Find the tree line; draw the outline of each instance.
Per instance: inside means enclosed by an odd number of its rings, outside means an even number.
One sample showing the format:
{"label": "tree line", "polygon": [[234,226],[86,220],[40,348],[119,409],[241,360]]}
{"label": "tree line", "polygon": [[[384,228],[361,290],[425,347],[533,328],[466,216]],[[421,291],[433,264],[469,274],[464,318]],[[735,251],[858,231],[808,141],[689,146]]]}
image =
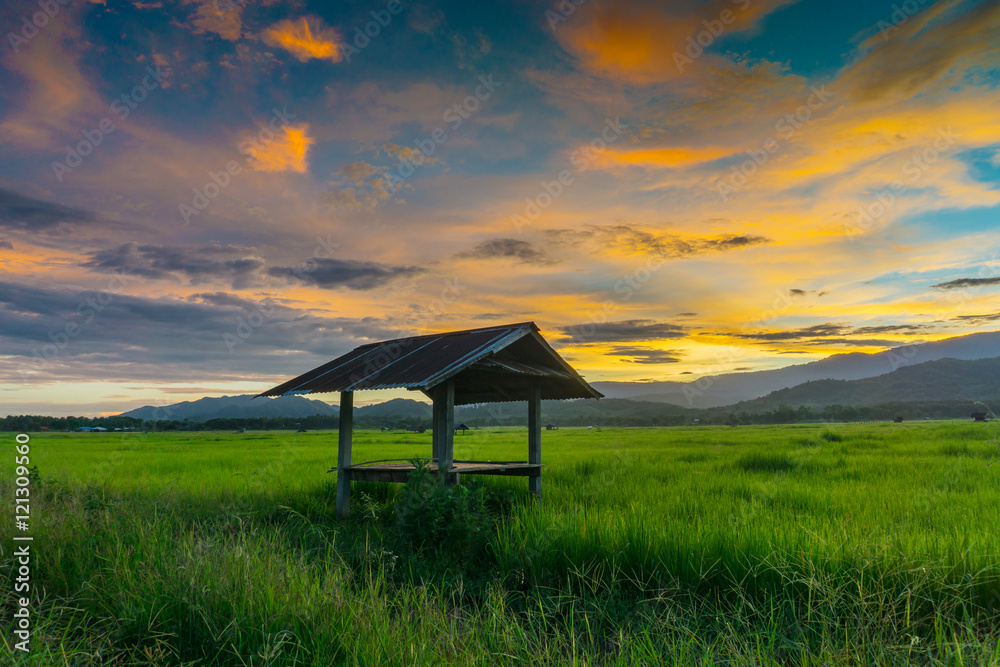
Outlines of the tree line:
{"label": "tree line", "polygon": [[[543,422],[564,426],[677,426],[701,424],[721,425],[781,424],[819,422],[903,421],[934,419],[968,418],[972,412],[990,412],[991,407],[975,401],[938,401],[924,402],[888,403],[870,406],[851,406],[835,405],[816,407],[782,405],[772,410],[752,413],[729,408],[687,409],[676,406],[637,402],[627,411],[602,411],[599,404],[585,413],[560,413],[555,404],[543,407]],[[115,428],[148,431],[246,430],[321,430],[336,429],[340,423],[336,416],[232,418],[216,418],[201,422],[186,420],[165,420],[153,421],[121,416],[99,417],[55,417],[32,415],[0,417],[0,430],[24,432],[76,430],[81,427],[103,427],[112,432]],[[526,411],[497,412],[473,409],[456,414],[456,423],[463,422],[470,427],[525,426],[527,422]],[[383,415],[355,417],[354,427],[365,429],[417,430],[431,428],[430,417],[406,417]],[[615,405],[624,406],[631,402],[621,401]]]}

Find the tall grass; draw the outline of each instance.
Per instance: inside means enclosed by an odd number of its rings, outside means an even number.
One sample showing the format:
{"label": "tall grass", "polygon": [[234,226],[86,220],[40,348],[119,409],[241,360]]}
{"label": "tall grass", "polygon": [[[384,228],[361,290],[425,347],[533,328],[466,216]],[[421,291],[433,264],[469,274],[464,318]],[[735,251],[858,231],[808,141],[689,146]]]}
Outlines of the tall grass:
{"label": "tall grass", "polygon": [[[485,500],[475,492],[454,500],[424,490],[453,517],[474,516],[489,538],[485,548],[465,549],[461,558],[447,558],[421,535],[449,535],[426,504],[400,514],[400,486],[355,484],[355,519],[334,521],[334,476],[324,474],[335,454],[332,434],[170,434],[145,437],[53,434],[32,438],[32,453],[43,483],[34,490],[35,582],[33,651],[23,664],[123,664],[274,665],[375,664],[806,665],[875,664],[984,665],[1000,663],[1000,534],[1000,446],[988,425],[930,423],[842,426],[835,433],[816,426],[673,429],[564,429],[544,435],[543,502],[531,502],[520,479],[487,480]],[[523,459],[525,432],[514,429],[463,435],[463,458]],[[356,460],[427,454],[430,437],[363,432],[357,437]],[[3,623],[10,619],[14,603],[12,573],[4,584]],[[0,469],[0,494],[14,495],[10,475]],[[13,572],[10,551],[5,551],[2,573]],[[10,630],[4,632],[4,651],[13,654]]]}

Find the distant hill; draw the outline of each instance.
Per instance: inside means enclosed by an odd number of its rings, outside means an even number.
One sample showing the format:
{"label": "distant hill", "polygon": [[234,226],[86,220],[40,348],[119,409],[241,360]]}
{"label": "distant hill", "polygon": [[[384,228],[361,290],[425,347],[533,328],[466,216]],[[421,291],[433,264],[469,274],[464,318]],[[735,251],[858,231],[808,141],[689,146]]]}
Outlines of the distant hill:
{"label": "distant hill", "polygon": [[432,417],[432,408],[430,404],[410,399],[397,398],[381,403],[355,408],[355,415],[359,418],[384,417],[417,418]]}
{"label": "distant hill", "polygon": [[[695,414],[695,411],[668,404],[625,399],[602,399],[598,401],[590,400],[542,400],[542,411],[543,421],[559,424],[592,424],[605,423],[610,417],[619,420],[634,420],[638,423],[648,423],[654,420],[666,424],[670,418]],[[513,402],[470,406],[461,406],[456,408],[455,421],[471,425],[504,424],[526,424],[527,408],[525,403]]]}
{"label": "distant hill", "polygon": [[904,367],[947,358],[962,360],[971,360],[995,357],[1000,353],[1000,332],[985,332],[950,338],[940,341],[901,347],[874,354],[862,353],[837,354],[818,361],[773,370],[715,375],[697,382],[675,382],[671,381],[642,383],[618,382],[594,382],[593,386],[610,398],[628,398],[638,400],[670,403],[684,407],[705,408],[725,406],[762,397],[772,392],[817,380],[856,380],[884,375]]}
{"label": "distant hill", "polygon": [[[679,423],[684,420],[745,412],[751,414],[769,413],[783,406],[817,408],[829,406],[866,407],[889,404],[948,403],[985,401],[993,405],[1000,404],[1000,333],[977,334],[912,348],[915,352],[894,351],[899,359],[890,358],[890,353],[837,355],[817,362],[774,371],[716,376],[705,392],[707,406],[691,408],[662,399],[675,394],[650,392],[629,398],[606,398],[602,400],[543,401],[542,411],[544,420],[564,424],[617,423],[656,424]],[[295,396],[270,399],[243,395],[184,402],[161,408],[147,406],[126,412],[122,416],[151,419],[203,422],[213,419],[298,418],[338,415],[338,408],[321,401]],[[355,409],[356,419],[363,424],[416,424],[431,418],[432,406],[420,401],[400,398]],[[457,407],[455,419],[470,425],[521,424],[526,420],[526,406],[520,402]],[[848,375],[869,374],[860,378],[813,379],[766,391],[764,396],[714,406],[720,396],[741,395],[817,373]],[[991,356],[972,360],[953,358],[924,360],[944,350],[958,350],[969,356],[991,352]],[[950,414],[956,416],[966,410],[964,406]],[[653,383],[659,386],[684,383]],[[629,383],[596,383],[620,385]],[[986,347],[995,341],[996,347]]]}
{"label": "distant hill", "polygon": [[162,407],[146,406],[126,412],[120,415],[150,420],[182,420],[187,419],[194,422],[201,422],[218,418],[237,418],[282,417],[297,418],[315,415],[336,416],[340,409],[324,402],[299,396],[254,399],[254,394],[211,398],[207,397],[193,401],[186,401]]}
{"label": "distant hill", "polygon": [[[338,416],[339,408],[324,402],[299,396],[254,399],[253,394],[212,398],[208,397],[192,401],[182,402],[163,407],[147,406],[126,412],[120,415],[142,419],[171,420],[201,422],[220,418],[239,419],[270,417],[303,418],[317,415]],[[356,419],[384,417],[413,418],[431,417],[432,410],[429,404],[410,399],[399,398],[372,405],[354,407]]]}
{"label": "distant hill", "polygon": [[938,401],[995,401],[1000,399],[1000,357],[972,360],[943,359],[901,368],[885,375],[857,380],[818,380],[773,392],[764,397],[730,406],[733,411],[759,412],[773,409],[782,405],[816,407],[831,405],[866,406],[892,402],[899,403]]}

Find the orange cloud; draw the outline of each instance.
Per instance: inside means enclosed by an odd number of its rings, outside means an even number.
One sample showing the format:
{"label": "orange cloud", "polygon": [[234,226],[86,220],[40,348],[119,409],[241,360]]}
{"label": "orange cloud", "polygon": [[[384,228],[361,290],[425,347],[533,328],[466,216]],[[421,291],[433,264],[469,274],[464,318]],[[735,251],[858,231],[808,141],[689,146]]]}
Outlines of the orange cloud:
{"label": "orange cloud", "polygon": [[289,171],[299,173],[305,173],[308,167],[307,156],[314,139],[308,135],[309,126],[305,124],[296,126],[291,124],[283,128],[283,132],[276,133],[274,140],[255,145],[246,151],[253,157],[252,166],[255,171],[278,172]]}
{"label": "orange cloud", "polygon": [[580,9],[578,15],[554,27],[556,36],[563,48],[577,57],[585,68],[598,74],[624,79],[633,83],[646,84],[680,78],[711,43],[724,34],[753,28],[758,19],[781,5],[788,4],[788,0],[768,0],[764,2],[751,2],[747,0],[712,0],[700,3],[672,3],[670,10],[665,10],[664,3],[630,3],[608,2]]}
{"label": "orange cloud", "polygon": [[869,50],[844,74],[843,79],[857,98],[863,100],[898,97],[909,98],[929,88],[950,86],[961,80],[969,66],[976,65],[986,68],[994,66],[1000,47],[996,37],[1000,24],[1000,3],[984,2],[959,15],[950,12],[956,3],[942,3],[930,7],[898,26],[880,21],[880,32],[871,36],[862,46]]}
{"label": "orange cloud", "polygon": [[8,49],[1,56],[5,68],[21,74],[27,82],[26,86],[18,86],[17,92],[21,97],[16,109],[0,123],[0,141],[23,145],[36,149],[62,146],[63,137],[80,132],[81,119],[106,109],[79,67],[80,49],[76,46],[82,43],[79,27],[63,20],[55,21],[32,40],[29,53],[22,51],[19,55]]}
{"label": "orange cloud", "polygon": [[333,28],[325,27],[320,19],[315,17],[305,17],[298,19],[287,19],[279,22],[264,31],[262,38],[266,44],[284,49],[303,62],[313,59],[328,59],[334,62],[340,62],[343,58],[339,35]]}

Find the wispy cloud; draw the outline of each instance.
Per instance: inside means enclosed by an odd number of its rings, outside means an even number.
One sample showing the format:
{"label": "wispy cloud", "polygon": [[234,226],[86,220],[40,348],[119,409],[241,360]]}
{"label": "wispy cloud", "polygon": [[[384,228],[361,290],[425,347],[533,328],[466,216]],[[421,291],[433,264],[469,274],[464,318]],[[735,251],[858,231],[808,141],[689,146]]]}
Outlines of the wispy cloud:
{"label": "wispy cloud", "polygon": [[460,258],[471,259],[512,259],[522,263],[545,265],[557,262],[542,249],[525,240],[509,238],[493,238],[481,242],[470,250],[459,253],[455,256]]}
{"label": "wispy cloud", "polygon": [[244,6],[241,0],[195,0],[196,9],[191,21],[196,34],[213,33],[228,41],[238,41],[242,35],[242,17]]}
{"label": "wispy cloud", "polygon": [[266,44],[284,49],[303,62],[315,59],[328,60],[335,62],[343,61],[343,55],[340,37],[335,29],[325,26],[320,18],[309,16],[296,19],[286,19],[278,22],[263,31],[262,38]]}
{"label": "wispy cloud", "polygon": [[[168,280],[195,285],[225,282],[235,289],[262,287],[276,280],[280,284],[303,284],[327,289],[344,288],[355,290],[371,290],[397,280],[421,275],[425,270],[415,266],[394,266],[355,260],[315,257],[297,266],[269,266],[257,249],[231,245],[181,246],[166,246],[131,242],[109,249],[91,252],[88,260],[81,265],[96,271],[137,276],[152,280]],[[213,296],[213,304],[223,297]]]}
{"label": "wispy cloud", "polygon": [[900,25],[883,20],[880,31],[872,35],[863,46],[867,48],[864,56],[842,75],[844,82],[858,98],[865,100],[888,97],[912,96],[949,78],[958,76],[957,65],[969,66],[991,62],[1000,51],[996,36],[1000,21],[1000,5],[994,2],[953,0],[929,5]]}
{"label": "wispy cloud", "polygon": [[[34,383],[93,379],[93,363],[100,365],[102,381],[183,381],[195,374],[210,373],[215,381],[261,378],[287,373],[289,368],[308,368],[364,342],[392,337],[400,332],[377,318],[318,317],[272,302],[222,302],[209,296],[193,301],[114,294],[101,300],[99,312],[91,306],[96,293],[86,290],[45,288],[16,282],[0,282],[0,315],[4,322],[2,337],[5,355],[0,362],[0,381],[19,386],[29,378]],[[240,339],[239,354],[231,353],[225,342],[226,333],[235,338],[237,325],[252,312],[268,311],[248,337]],[[50,334],[65,331],[68,323],[78,327],[76,336],[56,356],[42,357],[39,350],[51,341]],[[256,354],[253,370],[248,370],[247,359]]]}
{"label": "wispy cloud", "polygon": [[683,351],[673,350],[662,350],[632,346],[613,346],[609,353],[630,363],[649,364],[658,364],[677,363],[681,361],[684,356]]}
{"label": "wispy cloud", "polygon": [[589,323],[558,327],[555,329],[565,337],[560,343],[576,345],[598,343],[643,342],[683,338],[688,334],[687,328],[672,323],[646,319],[635,319],[613,322]]}
{"label": "wispy cloud", "polygon": [[601,226],[590,225],[577,229],[560,229],[546,230],[546,234],[554,243],[577,244],[587,244],[599,251],[618,250],[631,254],[651,255],[668,259],[675,259],[717,252],[724,252],[771,243],[768,238],[754,234],[728,234],[712,237],[683,236],[645,229],[626,224]]}
{"label": "wispy cloud", "polygon": [[28,197],[8,190],[0,189],[0,226],[9,229],[32,231],[50,230],[61,225],[75,225],[92,223],[98,218],[94,212]]}
{"label": "wispy cloud", "polygon": [[323,200],[335,206],[363,206],[371,208],[391,199],[396,189],[393,185],[391,168],[360,161],[346,164],[339,168],[329,190],[323,194]]}
{"label": "wispy cloud", "polygon": [[880,325],[854,327],[845,324],[831,323],[825,323],[794,329],[746,333],[732,333],[732,337],[741,339],[766,342],[790,341],[812,343],[875,346],[890,346],[898,343],[898,341],[879,339],[845,338],[845,336],[866,336],[883,334],[912,335],[922,334],[932,328],[928,325],[918,324]]}
{"label": "wispy cloud", "polygon": [[268,271],[269,275],[285,278],[290,281],[298,281],[323,288],[333,288],[344,287],[356,290],[369,290],[384,286],[396,280],[418,276],[426,270],[416,266],[389,266],[372,262],[338,259],[318,258],[313,260],[316,264],[310,271],[299,267],[271,267]]}
{"label": "wispy cloud", "polygon": [[256,249],[227,245],[217,245],[194,247],[165,246],[130,242],[113,248],[90,253],[90,259],[82,265],[98,271],[133,275],[155,280],[180,280],[185,277],[192,284],[202,284],[214,281],[227,281],[233,288],[242,289],[259,283],[262,277],[265,264]]}
{"label": "wispy cloud", "polygon": [[992,277],[990,278],[962,278],[936,284],[931,287],[945,290],[954,289],[960,289],[970,287],[1000,285],[1000,277]]}

